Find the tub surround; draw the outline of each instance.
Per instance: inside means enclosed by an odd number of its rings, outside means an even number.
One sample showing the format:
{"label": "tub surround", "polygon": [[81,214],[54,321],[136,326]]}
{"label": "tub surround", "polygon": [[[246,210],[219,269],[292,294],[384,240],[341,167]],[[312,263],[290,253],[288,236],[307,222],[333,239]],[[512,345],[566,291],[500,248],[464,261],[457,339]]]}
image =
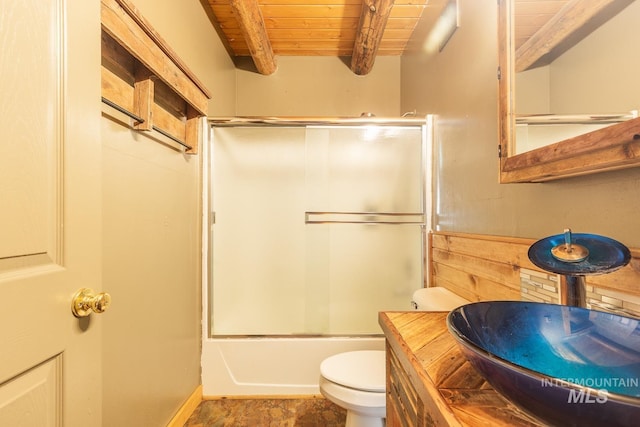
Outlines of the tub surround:
{"label": "tub surround", "polygon": [[386,337],[387,361],[387,427],[404,426],[473,426],[482,425],[505,426],[540,426],[544,425],[508,401],[492,388],[464,357],[446,327],[446,312],[380,312],[379,323]]}
{"label": "tub surround", "polygon": [[322,360],[334,354],[350,351],[367,350],[384,350],[384,338],[380,335],[368,337],[307,337],[223,338],[203,338],[202,359],[202,374],[203,394],[206,398],[245,396],[287,396],[316,395],[320,393],[318,385],[319,367]]}

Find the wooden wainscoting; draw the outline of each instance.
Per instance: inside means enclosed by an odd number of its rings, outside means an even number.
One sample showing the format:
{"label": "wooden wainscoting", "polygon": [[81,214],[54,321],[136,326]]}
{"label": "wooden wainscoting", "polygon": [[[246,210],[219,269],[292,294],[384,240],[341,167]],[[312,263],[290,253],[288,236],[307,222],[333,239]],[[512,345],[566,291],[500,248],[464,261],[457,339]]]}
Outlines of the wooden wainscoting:
{"label": "wooden wainscoting", "polygon": [[[429,270],[431,286],[442,286],[471,301],[492,300],[520,300],[520,268],[542,271],[529,261],[527,253],[529,247],[536,239],[471,234],[439,231],[431,233],[429,250],[431,263]],[[587,284],[640,297],[640,249],[630,248],[632,256],[630,264],[614,273],[587,277]]]}

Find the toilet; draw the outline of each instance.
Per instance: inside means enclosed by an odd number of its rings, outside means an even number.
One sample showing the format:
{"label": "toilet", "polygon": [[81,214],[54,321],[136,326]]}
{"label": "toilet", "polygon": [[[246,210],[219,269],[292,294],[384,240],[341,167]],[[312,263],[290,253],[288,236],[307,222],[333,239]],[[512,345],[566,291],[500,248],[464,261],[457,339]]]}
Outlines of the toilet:
{"label": "toilet", "polygon": [[[384,427],[386,414],[385,351],[381,350],[362,350],[336,354],[321,361],[319,386],[321,394],[330,401],[347,410],[346,427]],[[415,310],[424,311],[449,311],[470,302],[444,288],[438,287],[420,289],[414,292],[411,303]]]}
{"label": "toilet", "polygon": [[417,290],[413,293],[411,304],[414,310],[421,311],[449,311],[471,302],[463,298],[443,287],[431,287]]}
{"label": "toilet", "polygon": [[322,361],[320,368],[320,390],[323,396],[337,405],[347,410],[346,427],[383,427],[386,414],[385,369],[385,350],[365,350],[341,353],[329,357]]}

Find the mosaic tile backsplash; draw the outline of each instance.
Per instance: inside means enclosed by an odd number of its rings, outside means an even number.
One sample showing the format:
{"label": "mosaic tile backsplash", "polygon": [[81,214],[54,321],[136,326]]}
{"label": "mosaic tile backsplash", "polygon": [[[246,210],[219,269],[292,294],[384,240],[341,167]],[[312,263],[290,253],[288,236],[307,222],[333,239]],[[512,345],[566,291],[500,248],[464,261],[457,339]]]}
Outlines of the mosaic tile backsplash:
{"label": "mosaic tile backsplash", "polygon": [[[541,302],[558,304],[560,300],[559,292],[560,294],[559,276],[555,274],[542,272],[521,268],[520,275],[521,299],[524,301]],[[617,314],[640,318],[640,297],[608,289],[599,288],[587,284],[586,289],[587,306],[597,310],[611,312]]]}
{"label": "mosaic tile backsplash", "polygon": [[520,271],[521,299],[525,301],[550,303],[559,304],[559,278],[556,274],[540,272],[521,268]]}

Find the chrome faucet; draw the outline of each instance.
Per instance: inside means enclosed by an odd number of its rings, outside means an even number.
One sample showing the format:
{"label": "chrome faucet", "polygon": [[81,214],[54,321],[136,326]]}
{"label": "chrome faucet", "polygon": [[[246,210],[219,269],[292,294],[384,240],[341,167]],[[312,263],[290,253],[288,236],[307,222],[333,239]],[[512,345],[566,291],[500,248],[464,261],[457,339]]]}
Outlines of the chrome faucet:
{"label": "chrome faucet", "polygon": [[533,264],[546,271],[558,274],[560,278],[560,303],[566,305],[586,308],[586,276],[604,274],[615,271],[629,263],[631,256],[629,249],[621,243],[607,237],[590,234],[572,234],[571,229],[565,229],[563,234],[552,236],[539,240],[530,247],[528,253],[529,258]]}

